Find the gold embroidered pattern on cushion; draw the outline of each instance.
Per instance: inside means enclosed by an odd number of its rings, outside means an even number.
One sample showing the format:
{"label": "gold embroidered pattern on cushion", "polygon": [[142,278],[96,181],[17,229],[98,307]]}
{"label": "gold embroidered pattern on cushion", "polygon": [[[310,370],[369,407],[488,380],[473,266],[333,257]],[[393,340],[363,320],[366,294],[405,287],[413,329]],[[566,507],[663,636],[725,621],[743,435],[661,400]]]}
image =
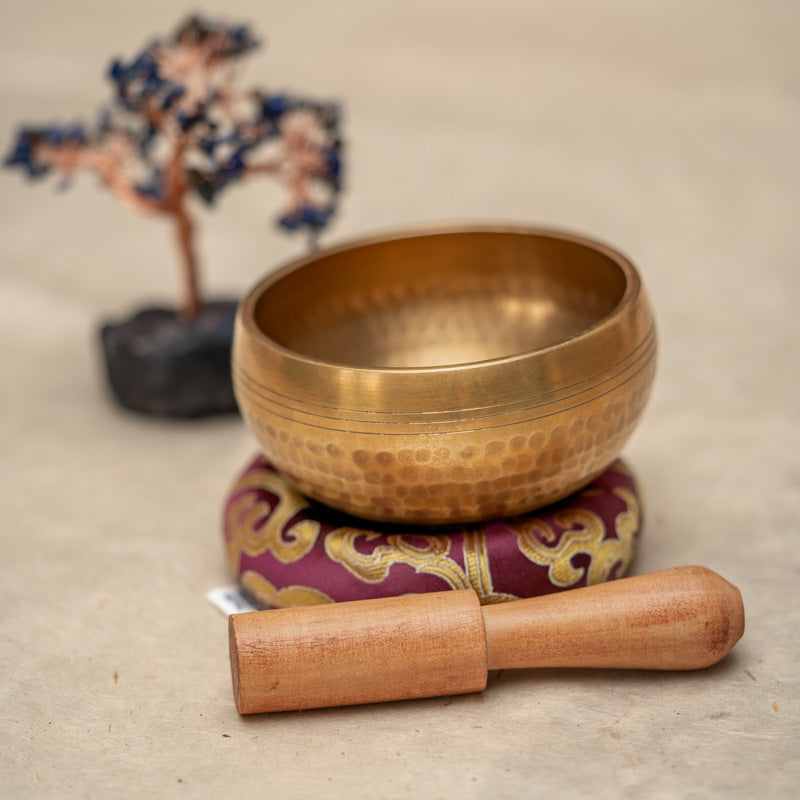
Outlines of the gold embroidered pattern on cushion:
{"label": "gold embroidered pattern on cushion", "polygon": [[[617,486],[612,492],[626,504],[626,509],[617,516],[615,522],[616,538],[606,538],[606,529],[601,518],[594,512],[586,510],[576,510],[557,513],[553,518],[558,526],[565,529],[559,542],[557,533],[542,520],[526,520],[517,524],[508,523],[508,528],[516,534],[519,550],[533,563],[548,568],[548,576],[553,585],[564,588],[574,585],[586,574],[587,586],[608,580],[616,566],[621,575],[628,569],[633,556],[633,539],[639,523],[639,506],[635,494],[629,490]],[[574,567],[571,560],[577,555],[589,555],[591,560],[588,569]]]}
{"label": "gold embroidered pattern on cushion", "polygon": [[516,595],[495,591],[491,574],[489,558],[486,543],[486,534],[482,532],[470,532],[464,534],[463,547],[463,552],[468,584],[478,595],[481,604],[495,603],[513,599],[518,599]]}
{"label": "gold embroidered pattern on cushion", "polygon": [[325,537],[325,550],[330,559],[344,566],[351,574],[367,583],[376,584],[384,581],[394,564],[405,564],[413,567],[415,571],[435,575],[443,579],[453,589],[470,588],[469,583],[463,570],[449,555],[451,541],[445,537],[415,535],[414,539],[424,540],[428,546],[418,547],[399,534],[386,536],[387,544],[378,545],[369,553],[362,553],[355,546],[360,537],[367,543],[379,537],[379,533],[345,527],[333,531]]}
{"label": "gold embroidered pattern on cushion", "polygon": [[615,487],[611,492],[626,504],[626,509],[618,514],[615,520],[615,529],[618,540],[628,548],[629,552],[627,557],[623,564],[623,569],[627,570],[633,558],[633,550],[632,543],[641,525],[641,506],[636,494],[632,490],[622,487]]}
{"label": "gold embroidered pattern on cushion", "polygon": [[495,592],[490,572],[485,535],[477,532],[465,534],[463,546],[465,570],[450,556],[451,541],[448,537],[432,535],[428,536],[415,534],[413,538],[424,540],[428,546],[420,547],[409,541],[410,537],[399,534],[386,536],[387,543],[378,545],[369,553],[360,552],[356,544],[359,539],[367,543],[380,537],[378,533],[352,528],[340,528],[329,533],[325,539],[325,551],[331,560],[340,564],[356,577],[366,583],[377,584],[383,582],[394,565],[401,564],[411,566],[416,572],[435,575],[443,580],[452,589],[472,588],[478,595],[481,603],[498,602],[510,599],[515,599],[515,595]]}
{"label": "gold embroidered pattern on cushion", "polygon": [[241,575],[240,582],[243,589],[259,603],[271,607],[283,608],[324,604],[333,602],[332,598],[320,591],[307,586],[293,585],[279,590],[269,581],[257,572],[246,570]]}
{"label": "gold embroidered pattern on cushion", "polygon": [[[305,518],[286,529],[288,522],[299,512],[309,507],[308,502],[298,493],[292,489],[275,472],[264,469],[256,469],[244,475],[236,485],[234,492],[243,492],[242,496],[230,504],[226,516],[226,528],[232,534],[227,546],[229,559],[234,571],[238,571],[241,552],[253,557],[268,551],[284,564],[299,560],[313,548],[321,529],[320,523]],[[273,510],[267,502],[258,499],[257,492],[265,490],[275,496],[278,502]],[[266,517],[262,525],[257,524]]]}

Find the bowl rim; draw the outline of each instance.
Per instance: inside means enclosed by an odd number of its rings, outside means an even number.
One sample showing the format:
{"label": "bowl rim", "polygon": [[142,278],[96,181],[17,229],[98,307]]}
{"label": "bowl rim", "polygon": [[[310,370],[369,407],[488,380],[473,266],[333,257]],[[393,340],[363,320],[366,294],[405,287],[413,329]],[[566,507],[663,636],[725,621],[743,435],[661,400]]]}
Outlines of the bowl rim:
{"label": "bowl rim", "polygon": [[[510,223],[430,223],[398,228],[348,239],[340,243],[317,250],[284,263],[252,286],[240,303],[237,315],[237,325],[242,325],[259,350],[272,352],[284,358],[321,369],[345,370],[353,374],[420,375],[437,374],[511,364],[536,356],[549,354],[588,338],[609,327],[635,303],[642,290],[641,279],[635,266],[629,258],[617,249],[597,239],[563,229]],[[393,367],[389,366],[362,366],[312,357],[282,345],[264,332],[255,320],[255,308],[268,289],[288,275],[324,258],[351,250],[407,239],[446,235],[475,233],[527,235],[560,240],[588,248],[605,256],[619,268],[625,278],[625,287],[622,295],[611,311],[589,326],[553,344],[487,359],[441,365]]]}

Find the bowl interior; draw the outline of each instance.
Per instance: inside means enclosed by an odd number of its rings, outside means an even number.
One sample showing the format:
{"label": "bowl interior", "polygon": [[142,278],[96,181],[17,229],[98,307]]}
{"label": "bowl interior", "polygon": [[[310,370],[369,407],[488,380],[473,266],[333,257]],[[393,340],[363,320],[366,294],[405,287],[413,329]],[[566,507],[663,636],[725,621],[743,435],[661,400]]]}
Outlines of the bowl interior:
{"label": "bowl interior", "polygon": [[255,323],[263,334],[282,346],[307,357],[359,368],[424,368],[496,359],[555,345],[593,327],[614,310],[625,293],[627,282],[623,267],[603,251],[569,238],[502,231],[459,231],[377,241],[324,254],[280,275],[267,284],[254,306]]}

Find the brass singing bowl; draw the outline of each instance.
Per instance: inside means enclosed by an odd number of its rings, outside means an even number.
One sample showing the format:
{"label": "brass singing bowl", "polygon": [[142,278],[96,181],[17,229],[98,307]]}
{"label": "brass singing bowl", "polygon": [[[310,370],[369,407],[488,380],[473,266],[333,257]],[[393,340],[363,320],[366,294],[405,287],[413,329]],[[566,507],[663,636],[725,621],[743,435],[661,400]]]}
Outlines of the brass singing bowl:
{"label": "brass singing bowl", "polygon": [[635,267],[623,256],[605,245],[566,233],[522,227],[486,226],[423,229],[369,238],[314,253],[292,263],[261,281],[239,306],[231,367],[240,410],[268,459],[301,493],[342,511],[371,520],[426,524],[447,524],[512,516],[552,503],[580,489],[614,462],[643,412],[654,376],[656,341],[652,312]]}

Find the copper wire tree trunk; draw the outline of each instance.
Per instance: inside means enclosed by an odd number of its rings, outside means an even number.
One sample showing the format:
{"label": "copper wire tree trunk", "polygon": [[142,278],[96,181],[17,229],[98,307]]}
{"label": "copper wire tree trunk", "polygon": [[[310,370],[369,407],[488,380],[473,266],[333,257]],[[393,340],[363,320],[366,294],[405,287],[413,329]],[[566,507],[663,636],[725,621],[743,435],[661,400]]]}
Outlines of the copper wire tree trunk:
{"label": "copper wire tree trunk", "polygon": [[194,223],[182,204],[174,213],[182,270],[184,302],[179,310],[179,315],[185,319],[195,318],[201,307],[199,283],[198,262],[194,245]]}

